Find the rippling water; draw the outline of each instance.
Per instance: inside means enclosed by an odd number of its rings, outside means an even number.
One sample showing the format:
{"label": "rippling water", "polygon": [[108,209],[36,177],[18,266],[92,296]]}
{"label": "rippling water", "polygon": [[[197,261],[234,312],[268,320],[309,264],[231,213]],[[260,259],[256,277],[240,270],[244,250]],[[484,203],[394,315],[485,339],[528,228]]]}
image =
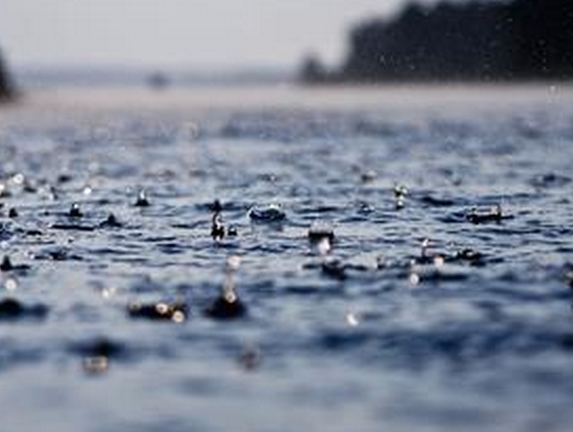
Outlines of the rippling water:
{"label": "rippling water", "polygon": [[[0,303],[0,378],[1,430],[35,431],[44,428],[81,431],[249,431],[500,430],[569,430],[573,422],[573,324],[571,313],[573,270],[573,90],[569,86],[416,88],[412,87],[368,89],[174,89],[163,92],[63,90],[31,95],[18,106],[0,110],[0,247],[9,261],[2,264]],[[226,318],[208,312],[224,286],[233,285],[247,312]],[[182,308],[177,320],[133,312],[134,302],[153,309],[158,302]],[[333,241],[309,242],[308,228],[316,222],[334,229]],[[253,207],[264,210],[269,206],[286,216],[273,221],[251,219]],[[217,218],[225,236],[211,236],[216,199],[222,205]]]}

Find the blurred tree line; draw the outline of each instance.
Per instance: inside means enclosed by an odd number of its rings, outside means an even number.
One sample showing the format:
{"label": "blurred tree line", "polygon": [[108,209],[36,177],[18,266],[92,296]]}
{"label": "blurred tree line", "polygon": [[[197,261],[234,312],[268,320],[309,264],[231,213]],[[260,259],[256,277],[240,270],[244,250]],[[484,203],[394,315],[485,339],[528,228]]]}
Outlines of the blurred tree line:
{"label": "blurred tree line", "polygon": [[2,56],[2,52],[0,50],[0,102],[10,99],[14,93],[12,84],[4,61]]}
{"label": "blurred tree line", "polygon": [[562,79],[573,78],[573,0],[514,0],[510,2],[481,1],[451,4],[443,2],[431,7],[411,3],[390,20],[379,19],[364,23],[353,29],[350,36],[350,48],[347,58],[338,70],[328,71],[316,57],[310,57],[304,62],[301,72],[302,79],[309,82],[412,80],[498,80],[521,79]]}

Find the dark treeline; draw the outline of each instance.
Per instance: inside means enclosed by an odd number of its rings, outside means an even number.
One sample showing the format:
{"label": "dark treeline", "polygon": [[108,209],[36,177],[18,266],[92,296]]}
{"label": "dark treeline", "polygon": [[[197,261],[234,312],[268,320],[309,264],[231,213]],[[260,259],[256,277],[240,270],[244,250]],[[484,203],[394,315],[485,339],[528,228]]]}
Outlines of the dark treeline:
{"label": "dark treeline", "polygon": [[338,70],[330,71],[323,67],[316,58],[307,58],[300,75],[305,82],[373,82],[391,80],[498,80],[521,79],[564,79],[573,78],[573,0],[514,0],[510,2],[495,2],[482,0],[455,4],[444,2],[432,7],[410,4],[391,20],[375,20],[361,24],[351,31],[349,53],[344,63]]}
{"label": "dark treeline", "polygon": [[14,95],[14,91],[13,86],[11,81],[4,61],[0,51],[0,102],[2,102],[11,99]]}

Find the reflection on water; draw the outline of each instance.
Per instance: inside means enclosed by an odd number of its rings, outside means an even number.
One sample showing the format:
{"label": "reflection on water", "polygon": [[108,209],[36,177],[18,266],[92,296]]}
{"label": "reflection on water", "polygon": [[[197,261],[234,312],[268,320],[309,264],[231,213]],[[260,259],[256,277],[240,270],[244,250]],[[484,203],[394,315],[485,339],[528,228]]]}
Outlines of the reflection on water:
{"label": "reflection on water", "polygon": [[0,113],[0,246],[2,250],[0,309],[0,402],[5,408],[2,425],[9,430],[34,430],[45,423],[67,430],[227,430],[323,430],[421,430],[569,430],[573,328],[571,319],[572,229],[573,92],[567,86],[553,90],[541,85],[526,87],[435,87],[304,89],[288,88],[204,90],[167,88],[158,93],[135,90],[62,90],[29,95],[23,102]]}

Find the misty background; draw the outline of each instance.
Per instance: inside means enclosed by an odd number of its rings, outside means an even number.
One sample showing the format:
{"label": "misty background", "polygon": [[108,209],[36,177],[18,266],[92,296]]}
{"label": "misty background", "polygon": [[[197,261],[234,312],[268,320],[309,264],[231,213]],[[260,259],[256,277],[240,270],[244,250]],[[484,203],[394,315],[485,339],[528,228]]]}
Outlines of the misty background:
{"label": "misty background", "polygon": [[307,83],[378,82],[393,80],[472,80],[476,81],[570,79],[573,71],[573,6],[568,0],[386,0],[315,0],[287,2],[280,0],[167,0],[0,0],[0,46],[3,50],[5,68],[25,87],[47,84],[150,84],[158,88],[170,83],[186,84],[292,82],[295,78]]}
{"label": "misty background", "polygon": [[[328,64],[338,64],[345,54],[347,33],[351,26],[367,18],[392,14],[405,4],[406,0],[298,0],[287,2],[282,0],[73,0],[0,0],[0,45],[13,71],[18,72],[40,69],[94,67],[137,68],[196,71],[266,69],[293,71],[299,64],[302,56],[311,53],[319,55]],[[436,3],[432,0],[422,0],[421,3]]]}

